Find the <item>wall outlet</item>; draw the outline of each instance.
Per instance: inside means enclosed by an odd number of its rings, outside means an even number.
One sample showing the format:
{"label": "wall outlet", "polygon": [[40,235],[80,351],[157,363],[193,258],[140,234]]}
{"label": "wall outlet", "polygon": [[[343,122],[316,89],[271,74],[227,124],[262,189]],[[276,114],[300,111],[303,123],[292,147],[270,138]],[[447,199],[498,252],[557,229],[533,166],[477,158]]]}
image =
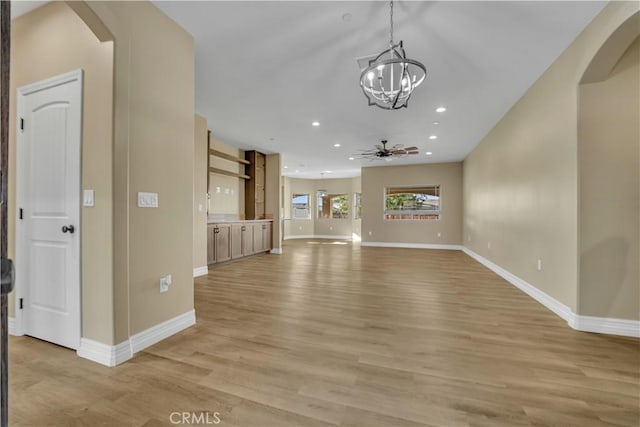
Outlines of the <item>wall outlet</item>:
{"label": "wall outlet", "polygon": [[467,237],[467,241],[469,241],[470,243],[471,239],[471,235],[468,235]]}
{"label": "wall outlet", "polygon": [[487,242],[487,248],[490,249],[491,247],[491,242]]}
{"label": "wall outlet", "polygon": [[368,234],[370,236],[372,236],[372,231],[369,231]]}
{"label": "wall outlet", "polygon": [[441,232],[438,232],[437,234],[437,238],[438,236],[440,239],[441,235]]}
{"label": "wall outlet", "polygon": [[172,278],[170,274],[169,274],[161,278],[160,279],[160,291],[161,293],[166,292],[169,290],[169,286],[170,286],[172,282]]}
{"label": "wall outlet", "polygon": [[158,208],[158,193],[142,192],[138,192],[137,195],[138,203],[138,207],[143,208]]}
{"label": "wall outlet", "polygon": [[299,226],[299,230],[302,230],[302,226]]}
{"label": "wall outlet", "polygon": [[331,226],[328,228],[331,230],[333,230],[333,227]]}
{"label": "wall outlet", "polygon": [[538,271],[542,271],[543,269],[543,264],[541,259],[538,259],[537,262],[537,269]]}

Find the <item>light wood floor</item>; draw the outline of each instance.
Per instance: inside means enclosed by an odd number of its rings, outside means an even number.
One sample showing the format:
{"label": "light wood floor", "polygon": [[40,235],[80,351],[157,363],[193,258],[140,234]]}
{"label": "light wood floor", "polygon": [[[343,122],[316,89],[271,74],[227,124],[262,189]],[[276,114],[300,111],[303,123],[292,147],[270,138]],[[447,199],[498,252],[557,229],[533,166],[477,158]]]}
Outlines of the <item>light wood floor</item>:
{"label": "light wood floor", "polygon": [[74,352],[27,337],[10,338],[11,393],[10,412],[12,426],[85,425],[144,426],[169,425],[172,411],[220,412],[221,426],[283,427],[336,426],[571,426],[640,425],[640,340],[577,332],[552,313],[459,251],[364,248],[347,243],[288,241],[283,256],[268,255],[218,267],[196,282],[195,300],[197,325],[148,349],[117,368],[106,368],[77,357]]}

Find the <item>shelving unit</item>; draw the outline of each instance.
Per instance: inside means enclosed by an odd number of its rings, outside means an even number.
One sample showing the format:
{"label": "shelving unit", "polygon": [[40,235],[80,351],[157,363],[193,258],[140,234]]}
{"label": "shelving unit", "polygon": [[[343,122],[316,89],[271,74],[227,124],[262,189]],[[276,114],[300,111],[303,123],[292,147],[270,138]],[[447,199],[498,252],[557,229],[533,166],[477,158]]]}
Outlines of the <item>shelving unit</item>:
{"label": "shelving unit", "polygon": [[[211,156],[213,156],[241,164],[245,166],[250,165],[249,161],[208,147],[207,160],[207,168],[208,172],[207,181],[207,190],[209,194],[211,191],[211,179],[210,174],[215,173],[238,178],[245,180],[249,180],[250,176],[244,173],[238,173],[229,171],[211,166]],[[208,131],[208,142],[207,146],[210,147],[211,139],[211,131]]]}
{"label": "shelving unit", "polygon": [[248,170],[248,174],[250,178],[245,181],[245,211],[246,219],[250,220],[265,219],[265,165],[266,159],[264,154],[256,151],[245,151],[245,160],[249,161]]}

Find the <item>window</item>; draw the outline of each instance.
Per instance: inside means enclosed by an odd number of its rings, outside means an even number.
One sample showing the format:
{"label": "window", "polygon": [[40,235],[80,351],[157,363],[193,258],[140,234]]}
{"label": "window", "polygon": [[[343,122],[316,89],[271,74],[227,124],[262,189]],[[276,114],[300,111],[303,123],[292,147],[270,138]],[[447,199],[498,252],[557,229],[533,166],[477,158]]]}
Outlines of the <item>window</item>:
{"label": "window", "polygon": [[354,219],[361,219],[362,212],[361,199],[361,193],[355,193],[354,196]]}
{"label": "window", "polygon": [[309,194],[292,194],[292,219],[311,219],[311,215],[309,201]]}
{"label": "window", "polygon": [[329,194],[325,191],[320,190],[318,193],[318,219],[348,219],[349,211],[349,202],[348,195],[344,194]]}
{"label": "window", "polygon": [[435,220],[440,219],[440,185],[432,185],[430,186],[400,187],[387,187],[385,190],[385,204],[384,219],[389,220]]}

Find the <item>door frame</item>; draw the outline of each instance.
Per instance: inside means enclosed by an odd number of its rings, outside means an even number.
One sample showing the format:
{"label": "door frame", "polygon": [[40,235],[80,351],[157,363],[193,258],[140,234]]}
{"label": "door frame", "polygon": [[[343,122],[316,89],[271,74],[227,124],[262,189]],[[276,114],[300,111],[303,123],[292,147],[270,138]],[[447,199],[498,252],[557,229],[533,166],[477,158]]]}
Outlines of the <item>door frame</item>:
{"label": "door frame", "polygon": [[79,111],[79,157],[71,161],[78,161],[79,181],[77,206],[73,207],[76,212],[78,220],[77,232],[78,246],[78,282],[77,286],[78,304],[77,323],[78,327],[76,332],[78,349],[82,335],[82,221],[81,210],[83,125],[84,89],[82,68],[29,84],[17,88],[16,107],[16,184],[15,189],[16,193],[15,218],[14,230],[15,234],[16,274],[16,281],[14,289],[14,335],[25,335],[23,311],[19,307],[18,301],[26,295],[26,285],[20,278],[25,276],[24,272],[28,267],[21,261],[27,258],[27,246],[25,242],[24,229],[19,218],[19,208],[23,206],[27,195],[23,187],[25,180],[24,173],[25,169],[24,164],[28,160],[22,148],[24,141],[24,134],[20,130],[20,118],[24,117],[25,97],[35,92],[71,82],[78,81],[77,88],[80,102]]}

